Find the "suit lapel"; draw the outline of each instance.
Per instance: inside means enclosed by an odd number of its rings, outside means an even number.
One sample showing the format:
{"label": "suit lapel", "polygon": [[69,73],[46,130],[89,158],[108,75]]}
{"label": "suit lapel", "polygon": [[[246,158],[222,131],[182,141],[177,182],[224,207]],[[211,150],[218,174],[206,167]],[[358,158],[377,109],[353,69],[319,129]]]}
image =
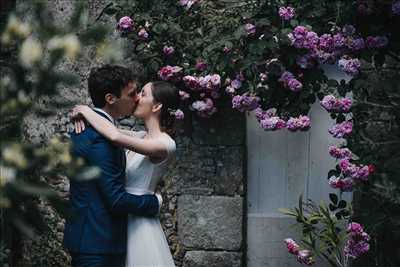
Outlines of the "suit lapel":
{"label": "suit lapel", "polygon": [[[126,165],[126,156],[124,150],[124,149],[118,147],[117,149],[119,150],[120,155],[119,159],[120,159],[121,166],[123,171],[125,171]],[[102,112],[97,111],[99,110],[93,109],[95,112],[114,124],[114,123],[107,115]]]}
{"label": "suit lapel", "polygon": [[105,118],[112,123],[115,124],[106,114],[95,109],[92,110],[94,111],[98,114]]}

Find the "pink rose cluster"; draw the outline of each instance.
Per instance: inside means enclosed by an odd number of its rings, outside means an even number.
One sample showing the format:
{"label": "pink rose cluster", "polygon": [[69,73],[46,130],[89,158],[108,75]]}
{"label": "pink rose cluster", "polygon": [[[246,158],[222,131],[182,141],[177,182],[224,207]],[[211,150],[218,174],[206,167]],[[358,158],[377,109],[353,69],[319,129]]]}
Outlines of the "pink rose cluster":
{"label": "pink rose cluster", "polygon": [[302,115],[296,118],[291,117],[287,122],[276,115],[276,109],[270,109],[265,111],[258,107],[255,111],[255,116],[259,123],[261,127],[265,130],[277,130],[281,129],[286,128],[290,131],[294,132],[299,130],[301,131],[305,131],[309,129],[311,125],[310,117]]}
{"label": "pink rose cluster", "polygon": [[193,91],[199,92],[201,97],[203,98],[207,96],[207,95],[214,99],[216,99],[220,97],[220,93],[219,91],[221,87],[221,78],[219,74],[214,74],[210,75],[202,76],[198,77],[189,75],[183,77],[183,82],[185,83],[186,87]]}
{"label": "pink rose cluster", "polygon": [[284,241],[287,247],[289,253],[297,256],[298,263],[299,262],[303,264],[303,263],[307,265],[311,265],[315,263],[315,260],[313,259],[311,251],[305,249],[301,250],[299,245],[292,239],[290,238],[286,238]]}
{"label": "pink rose cluster", "polygon": [[363,228],[359,223],[353,222],[348,225],[347,231],[349,239],[348,239],[344,248],[344,252],[347,257],[353,258],[355,259],[369,251],[370,246],[369,245],[370,236],[365,232]]}
{"label": "pink rose cluster", "polygon": [[184,114],[182,110],[178,109],[174,110],[175,109],[169,109],[169,114],[174,117],[175,117],[175,119],[179,120],[183,120],[184,118]]}
{"label": "pink rose cluster", "polygon": [[351,163],[349,158],[345,158],[340,160],[339,165],[341,171],[344,176],[353,178],[354,180],[363,181],[367,181],[370,174],[370,167],[365,165],[358,165]]}
{"label": "pink rose cluster", "polygon": [[382,48],[386,46],[387,46],[388,42],[388,38],[385,36],[368,36],[365,42],[367,47],[371,49],[376,48]]}
{"label": "pink rose cluster", "polygon": [[213,114],[217,112],[217,108],[214,106],[214,102],[209,98],[204,98],[206,99],[196,101],[192,103],[191,108],[192,110],[196,111],[196,112],[200,117],[207,118],[211,117]]}
{"label": "pink rose cluster", "polygon": [[141,29],[140,29],[138,33],[138,37],[145,40],[146,39],[148,39],[149,35],[147,31],[145,31],[147,30],[143,28]]}
{"label": "pink rose cluster", "polygon": [[353,190],[353,186],[354,184],[353,179],[346,177],[348,178],[343,178],[332,176],[334,177],[329,178],[328,184],[333,188],[338,189],[339,189],[343,192],[350,192]]}
{"label": "pink rose cluster", "polygon": [[164,46],[163,48],[163,52],[165,56],[169,57],[173,55],[175,51],[174,47],[170,46]]}
{"label": "pink rose cluster", "polygon": [[230,81],[228,86],[226,87],[225,91],[230,95],[234,95],[238,89],[240,89],[242,86],[242,81],[238,78],[233,79],[235,80]]}
{"label": "pink rose cluster", "polygon": [[330,146],[329,149],[329,154],[333,157],[338,159],[351,158],[352,156],[352,152],[347,148],[339,148],[336,146]]}
{"label": "pink rose cluster", "polygon": [[121,17],[117,25],[117,29],[120,31],[125,32],[129,32],[133,30],[134,26],[134,24],[133,19],[128,16]]}
{"label": "pink rose cluster", "polygon": [[191,8],[192,6],[198,2],[200,1],[198,0],[180,0],[179,2],[181,6],[185,8],[187,10]]}
{"label": "pink rose cluster", "polygon": [[349,113],[352,104],[352,100],[348,98],[344,98],[340,99],[332,95],[326,95],[320,102],[321,106],[325,108],[328,112],[345,113]]}
{"label": "pink rose cluster", "polygon": [[236,109],[242,112],[255,110],[256,109],[260,106],[260,101],[261,99],[259,97],[251,95],[247,93],[246,93],[242,95],[237,95],[232,98],[232,108]]}
{"label": "pink rose cluster", "polygon": [[342,57],[338,62],[338,67],[346,73],[353,76],[357,75],[361,66],[361,65],[360,61],[356,58],[354,59],[347,57]]}
{"label": "pink rose cluster", "polygon": [[350,158],[346,157],[346,158],[341,159],[339,163],[339,167],[342,173],[343,177],[330,177],[328,183],[332,188],[339,189],[344,192],[352,192],[355,182],[364,182],[368,180],[368,176],[375,171],[375,165],[369,165],[368,166],[362,165],[357,165],[350,162]]}
{"label": "pink rose cluster", "polygon": [[[324,34],[318,37],[318,34],[304,26],[297,26],[292,32],[288,34],[288,38],[293,46],[300,49],[304,49],[308,50],[308,53],[298,58],[296,63],[302,68],[308,68],[314,66],[316,62],[334,64],[344,55],[353,53],[363,49],[366,47],[371,48],[380,48],[385,47],[388,43],[387,37],[383,36],[368,36],[365,41],[360,37],[354,36],[355,32],[354,26],[350,25],[345,25],[342,29],[334,34]],[[346,55],[340,63],[340,67],[345,70],[347,74],[354,75],[359,72],[360,64],[359,59],[352,59]]]}
{"label": "pink rose cluster", "polygon": [[346,137],[352,133],[352,127],[353,125],[351,121],[344,121],[344,122],[337,124],[332,127],[328,130],[331,135],[336,138],[341,138]]}
{"label": "pink rose cluster", "polygon": [[246,23],[248,24],[245,24],[245,30],[247,35],[250,36],[254,35],[256,32],[256,26],[250,23]]}
{"label": "pink rose cluster", "polygon": [[295,15],[295,9],[293,7],[287,6],[289,7],[280,7],[278,12],[280,17],[284,20],[288,21],[292,19]]}
{"label": "pink rose cluster", "polygon": [[183,120],[184,118],[184,114],[182,110],[178,109],[177,109],[173,114],[177,120]]}
{"label": "pink rose cluster", "polygon": [[295,118],[291,117],[286,123],[286,128],[290,131],[296,131],[300,130],[301,131],[305,131],[309,129],[311,125],[311,121],[309,117],[307,116],[301,115],[297,118]]}
{"label": "pink rose cluster", "polygon": [[166,81],[176,81],[180,80],[182,73],[182,68],[178,66],[172,66],[169,65],[162,67],[158,72],[159,77],[163,80]]}
{"label": "pink rose cluster", "polygon": [[206,62],[201,59],[198,59],[196,63],[195,68],[200,71],[202,71],[206,70],[208,65],[207,64]]}
{"label": "pink rose cluster", "polygon": [[314,32],[309,30],[307,27],[303,26],[297,26],[292,32],[288,34],[288,37],[291,42],[291,44],[295,47],[300,49],[303,48],[312,50],[317,48],[319,42],[318,35]]}
{"label": "pink rose cluster", "polygon": [[279,81],[283,83],[285,88],[286,87],[289,88],[291,91],[296,92],[300,91],[301,90],[303,86],[301,82],[295,78],[295,77],[292,73],[288,71],[284,71],[279,79]]}
{"label": "pink rose cluster", "polygon": [[272,130],[270,131],[282,129],[286,127],[286,122],[282,119],[280,117],[276,116],[276,110],[274,109],[269,109],[265,111],[260,108],[256,108],[258,109],[255,109],[255,115],[261,127],[265,130]]}
{"label": "pink rose cluster", "polygon": [[190,94],[182,90],[180,90],[179,93],[180,98],[183,102],[184,101],[190,98]]}

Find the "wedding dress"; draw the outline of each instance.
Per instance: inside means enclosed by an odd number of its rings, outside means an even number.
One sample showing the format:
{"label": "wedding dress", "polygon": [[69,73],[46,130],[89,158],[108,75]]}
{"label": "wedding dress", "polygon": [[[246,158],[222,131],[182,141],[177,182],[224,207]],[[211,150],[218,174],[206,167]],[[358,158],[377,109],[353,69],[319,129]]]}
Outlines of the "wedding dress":
{"label": "wedding dress", "polygon": [[[144,217],[129,215],[128,222],[127,254],[126,267],[171,267],[175,266],[167,241],[158,217]],[[168,163],[173,158],[176,147],[174,140],[165,134],[162,139],[167,148],[168,154],[166,159],[159,163],[152,163],[148,157],[131,151],[127,151],[127,158],[126,171],[127,175],[126,188],[126,192],[138,195],[147,194],[153,194],[160,179],[163,175]],[[137,132],[136,134],[143,138],[146,132]]]}

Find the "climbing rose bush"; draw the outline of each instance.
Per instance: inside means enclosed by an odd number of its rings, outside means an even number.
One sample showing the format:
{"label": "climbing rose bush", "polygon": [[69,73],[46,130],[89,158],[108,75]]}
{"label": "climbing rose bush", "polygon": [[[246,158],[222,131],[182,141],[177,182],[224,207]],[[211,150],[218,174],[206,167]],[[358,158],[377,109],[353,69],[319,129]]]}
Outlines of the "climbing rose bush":
{"label": "climbing rose bush", "polygon": [[[395,26],[399,17],[399,1],[378,2],[370,1],[324,1],[310,0],[306,5],[300,1],[256,1],[242,5],[235,3],[215,3],[211,1],[182,1],[150,1],[146,3],[137,0],[130,6],[115,6],[117,21],[130,14],[133,26],[117,26],[123,38],[128,38],[136,59],[143,62],[145,79],[162,79],[173,83],[179,88],[183,114],[192,113],[200,120],[210,119],[228,105],[238,112],[250,112],[254,114],[261,128],[267,131],[286,130],[293,132],[308,130],[313,124],[307,115],[312,104],[318,101],[336,122],[328,131],[334,137],[345,142],[337,147],[326,147],[327,153],[337,160],[337,167],[328,172],[327,183],[337,190],[339,194],[363,188],[371,184],[370,176],[375,173],[375,167],[369,161],[368,151],[364,150],[360,156],[349,149],[362,142],[364,125],[349,112],[360,114],[377,104],[369,102],[369,98],[380,93],[371,89],[374,85],[367,80],[371,77],[383,77],[388,70],[397,69],[391,64],[399,58],[399,35]],[[350,77],[350,82],[329,80],[321,67],[326,64],[333,65]],[[344,199],[331,204],[330,208],[340,210],[333,215],[339,220],[350,220],[351,207],[342,208]],[[393,98],[382,107],[392,107]],[[394,84],[389,86],[396,93]],[[351,91],[354,98],[348,98]]]}

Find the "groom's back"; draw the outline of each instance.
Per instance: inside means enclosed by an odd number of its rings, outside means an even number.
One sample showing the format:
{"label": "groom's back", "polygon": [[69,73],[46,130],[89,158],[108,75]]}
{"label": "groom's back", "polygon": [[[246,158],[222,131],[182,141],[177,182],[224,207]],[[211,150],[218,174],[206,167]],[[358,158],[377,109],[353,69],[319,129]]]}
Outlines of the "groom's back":
{"label": "groom's back", "polygon": [[[67,249],[73,252],[88,253],[122,253],[126,251],[126,231],[127,215],[123,213],[119,214],[112,213],[112,204],[106,196],[105,198],[104,185],[101,177],[86,181],[82,181],[70,180],[70,208],[73,216],[67,220],[65,231],[64,243]],[[122,155],[122,151],[117,147],[113,145],[96,131],[96,130],[89,126],[81,134],[71,133],[73,155],[77,157],[81,157],[90,165],[99,167],[102,174],[112,172],[115,180],[121,181],[122,185],[125,178],[125,173]]]}

